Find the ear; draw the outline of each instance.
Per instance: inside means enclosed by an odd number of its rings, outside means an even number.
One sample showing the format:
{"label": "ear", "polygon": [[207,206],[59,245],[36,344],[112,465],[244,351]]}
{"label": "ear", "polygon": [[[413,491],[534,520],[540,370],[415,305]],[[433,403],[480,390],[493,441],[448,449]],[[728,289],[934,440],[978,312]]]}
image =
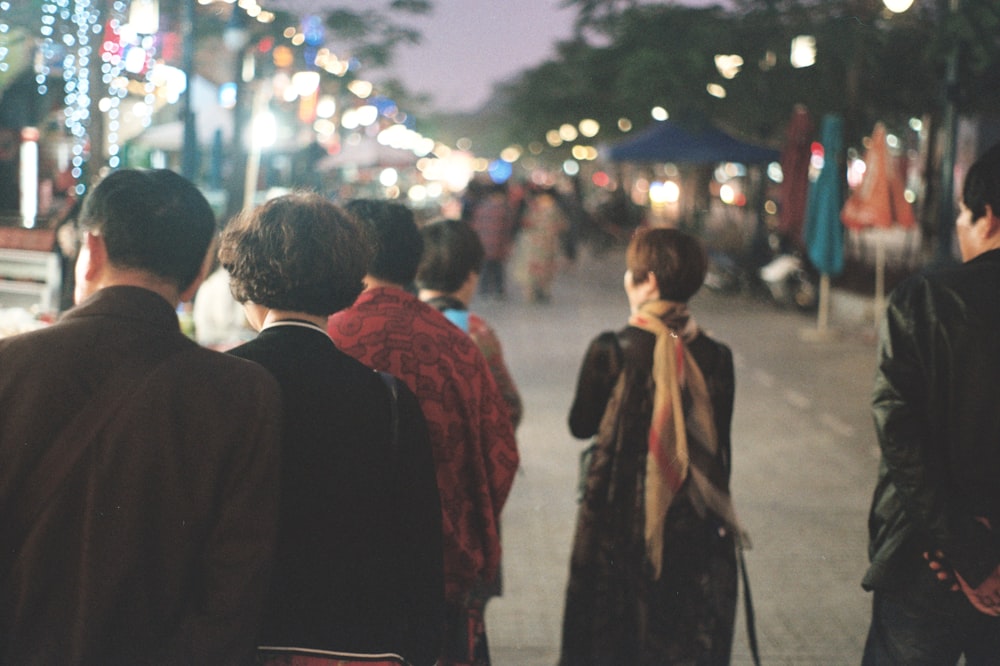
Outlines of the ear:
{"label": "ear", "polygon": [[644,300],[656,300],[660,299],[660,291],[656,276],[652,271],[650,271],[645,282],[639,287],[642,289],[645,296]]}
{"label": "ear", "polygon": [[205,256],[198,274],[193,282],[185,290],[180,293],[180,302],[187,302],[193,299],[198,289],[201,285],[208,275],[214,262],[214,243],[209,249]]}
{"label": "ear", "polygon": [[984,221],[985,225],[983,230],[984,238],[989,239],[1000,239],[1000,219],[989,204],[985,204],[985,210]]}
{"label": "ear", "polygon": [[86,251],[79,254],[78,261],[84,261],[84,266],[78,269],[84,271],[77,276],[89,282],[95,282],[108,265],[108,255],[106,246],[102,236],[88,231],[84,236],[83,246]]}
{"label": "ear", "polygon": [[74,293],[74,303],[78,304],[82,302],[97,290],[108,266],[107,249],[102,237],[98,234],[87,232],[83,237],[74,269],[75,282]]}

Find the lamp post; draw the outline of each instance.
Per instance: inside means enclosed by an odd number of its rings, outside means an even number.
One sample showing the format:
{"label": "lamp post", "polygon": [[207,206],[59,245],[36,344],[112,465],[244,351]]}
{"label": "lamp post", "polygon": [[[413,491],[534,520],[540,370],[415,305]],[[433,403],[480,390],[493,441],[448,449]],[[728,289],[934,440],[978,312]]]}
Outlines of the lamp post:
{"label": "lamp post", "polygon": [[[957,136],[957,106],[959,93],[958,67],[959,63],[961,44],[957,41],[950,49],[946,66],[945,105],[942,125],[945,141],[942,152],[941,169],[941,193],[938,223],[938,241],[935,254],[935,262],[939,264],[953,263],[952,242],[955,213],[953,204],[954,198],[954,176]],[[949,15],[954,16],[959,11],[960,0],[949,0]]]}
{"label": "lamp post", "polygon": [[275,126],[274,116],[268,111],[269,96],[267,92],[267,81],[260,81],[255,87],[253,92],[250,145],[244,176],[243,210],[250,210],[256,203],[256,194],[263,149],[274,144]]}
{"label": "lamp post", "polygon": [[193,105],[193,79],[195,75],[195,48],[196,44],[195,25],[195,0],[184,0],[182,8],[181,26],[183,49],[183,56],[182,67],[186,81],[186,89],[182,99],[181,111],[183,122],[183,136],[181,162],[181,174],[190,180],[195,181],[198,173],[198,142],[195,113]]}
{"label": "lamp post", "polygon": [[253,79],[253,57],[250,32],[244,22],[241,14],[235,7],[223,34],[223,39],[234,59],[235,102],[232,109],[233,117],[230,156],[230,170],[226,180],[227,199],[226,204],[225,219],[229,219],[241,210],[245,198],[245,172],[247,165],[247,155],[243,148],[243,139],[245,120],[247,112],[245,100],[249,90],[249,81]]}

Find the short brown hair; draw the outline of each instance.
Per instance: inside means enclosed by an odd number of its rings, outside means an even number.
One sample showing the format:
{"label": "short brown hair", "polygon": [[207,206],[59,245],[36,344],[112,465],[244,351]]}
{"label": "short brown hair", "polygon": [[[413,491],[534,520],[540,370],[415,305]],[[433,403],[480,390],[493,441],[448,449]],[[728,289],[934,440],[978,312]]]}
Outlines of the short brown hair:
{"label": "short brown hair", "polygon": [[365,228],[340,207],[316,194],[301,192],[275,198],[254,209],[242,212],[222,233],[218,259],[230,274],[232,295],[241,303],[249,301],[271,308],[326,316],[351,306],[363,289],[363,280],[373,253],[371,242]]}
{"label": "short brown hair", "polygon": [[700,288],[707,272],[708,262],[707,254],[699,239],[673,228],[644,228],[638,230],[633,237],[626,254],[626,264],[635,284],[643,284],[652,272],[656,279],[662,299],[686,303]]}

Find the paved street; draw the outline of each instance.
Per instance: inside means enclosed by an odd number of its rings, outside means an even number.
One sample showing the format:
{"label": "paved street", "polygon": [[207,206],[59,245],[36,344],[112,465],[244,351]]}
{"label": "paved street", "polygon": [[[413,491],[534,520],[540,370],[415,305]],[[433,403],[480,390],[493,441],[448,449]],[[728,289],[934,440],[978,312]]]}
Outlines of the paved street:
{"label": "paved street", "polygon": [[[859,664],[871,601],[858,584],[866,565],[866,513],[878,463],[868,406],[874,360],[872,326],[834,319],[831,327],[842,334],[824,342],[804,341],[801,331],[815,328],[815,318],[742,297],[726,297],[703,290],[691,305],[700,324],[731,345],[736,358],[737,392],[733,431],[734,463],[733,492],[738,512],[754,543],[747,555],[763,664]],[[566,418],[580,361],[590,339],[602,330],[621,327],[628,314],[622,286],[623,252],[613,252],[597,260],[585,255],[560,275],[551,305],[526,305],[514,287],[507,302],[479,301],[473,305],[496,327],[527,408],[518,436],[523,464],[503,517],[505,595],[488,605],[487,624],[495,666],[552,666],[556,663],[570,543],[574,525],[577,460],[582,444],[567,433]],[[751,664],[740,609],[733,664]]]}

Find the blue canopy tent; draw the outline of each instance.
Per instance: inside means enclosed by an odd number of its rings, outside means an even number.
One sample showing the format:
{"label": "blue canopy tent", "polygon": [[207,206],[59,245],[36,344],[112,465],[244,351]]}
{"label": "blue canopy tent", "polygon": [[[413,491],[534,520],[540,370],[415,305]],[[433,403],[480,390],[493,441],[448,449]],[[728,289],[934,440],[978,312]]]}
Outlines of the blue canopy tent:
{"label": "blue canopy tent", "polygon": [[779,160],[781,152],[770,148],[744,142],[729,135],[715,127],[707,124],[697,127],[684,127],[668,120],[655,122],[632,138],[611,147],[608,156],[614,162],[669,162],[681,164],[700,164],[726,162],[735,162],[745,164],[765,164]]}

